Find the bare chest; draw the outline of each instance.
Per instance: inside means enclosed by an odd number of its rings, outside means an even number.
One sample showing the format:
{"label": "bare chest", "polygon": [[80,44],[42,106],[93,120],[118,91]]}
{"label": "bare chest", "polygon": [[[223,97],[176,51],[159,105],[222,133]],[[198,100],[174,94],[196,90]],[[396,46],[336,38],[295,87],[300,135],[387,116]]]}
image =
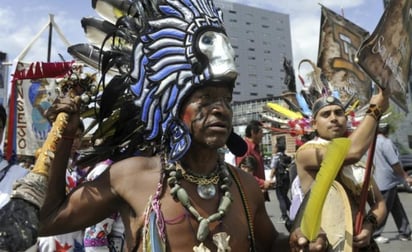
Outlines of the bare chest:
{"label": "bare chest", "polygon": [[[177,251],[181,252],[188,251],[192,252],[194,247],[198,247],[202,244],[212,251],[217,251],[218,246],[229,247],[234,251],[249,251],[250,244],[249,239],[250,235],[244,206],[237,188],[235,185],[231,185],[230,191],[232,195],[232,202],[223,217],[213,221],[203,221],[205,220],[214,219],[210,217],[217,214],[222,195],[217,194],[214,198],[206,200],[198,196],[196,186],[189,183],[182,185],[188,194],[192,210],[186,207],[178,200],[174,200],[170,193],[170,189],[168,187],[160,202],[160,228],[159,233],[165,237],[167,251]],[[143,223],[139,222],[138,230],[144,231]]]}
{"label": "bare chest", "polygon": [[[220,219],[211,222],[205,221],[218,213],[219,203],[221,200],[221,195],[209,200],[200,199],[195,191],[195,188],[188,188],[188,192],[192,195],[191,200],[192,204],[199,216],[195,216],[191,211],[182,206],[181,202],[176,202],[169,198],[163,201],[169,207],[163,209],[164,216],[166,223],[167,241],[171,248],[180,248],[172,251],[193,251],[193,246],[199,246],[201,242],[212,251],[217,251],[217,246],[224,246],[225,242],[233,251],[248,251],[249,243],[248,237],[249,233],[247,220],[243,205],[236,188],[233,185],[231,191],[233,201],[224,216]],[[207,225],[206,229],[203,225]],[[203,241],[202,237],[206,237]]]}

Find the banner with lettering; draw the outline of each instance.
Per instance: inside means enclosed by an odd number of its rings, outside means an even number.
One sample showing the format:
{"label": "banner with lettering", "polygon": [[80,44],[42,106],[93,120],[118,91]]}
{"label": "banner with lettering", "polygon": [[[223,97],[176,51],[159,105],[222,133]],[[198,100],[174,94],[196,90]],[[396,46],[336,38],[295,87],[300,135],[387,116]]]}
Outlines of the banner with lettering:
{"label": "banner with lettering", "polygon": [[392,100],[401,108],[408,112],[406,96],[408,89],[409,76],[411,59],[411,43],[412,27],[411,23],[412,11],[412,0],[391,0],[387,6],[376,28],[372,34],[362,45],[358,53],[359,64],[370,76],[377,84],[383,88],[390,87]]}
{"label": "banner with lettering", "polygon": [[371,86],[372,82],[369,76],[359,67],[355,61],[356,54],[362,43],[367,37],[369,33],[360,27],[322,5],[321,25],[320,32],[320,39],[317,64],[322,70],[323,74],[329,83],[337,93],[342,101],[346,102],[353,96],[359,100],[360,107],[367,104],[371,95]]}
{"label": "banner with lettering", "polygon": [[14,155],[21,156],[34,156],[37,149],[41,147],[46,138],[51,126],[47,119],[43,116],[43,112],[52,104],[57,94],[56,78],[64,77],[71,69],[73,62],[61,62],[45,63],[41,62],[31,63],[25,63],[19,62],[16,67],[11,84],[9,103],[9,114],[7,130],[7,143],[5,147],[5,155],[9,161]]}

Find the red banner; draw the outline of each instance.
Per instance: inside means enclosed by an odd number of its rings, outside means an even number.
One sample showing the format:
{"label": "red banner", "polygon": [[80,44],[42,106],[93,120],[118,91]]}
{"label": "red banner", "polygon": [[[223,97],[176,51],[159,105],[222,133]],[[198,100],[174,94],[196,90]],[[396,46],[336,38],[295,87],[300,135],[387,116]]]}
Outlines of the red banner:
{"label": "red banner", "polygon": [[47,119],[43,117],[43,113],[52,103],[56,96],[56,91],[57,87],[55,79],[65,76],[71,70],[73,62],[42,63],[40,62],[28,64],[19,62],[13,77],[9,101],[9,115],[7,131],[7,144],[5,148],[5,153],[8,160],[15,154],[19,156],[34,156],[37,149],[41,147],[50,129],[50,125]]}

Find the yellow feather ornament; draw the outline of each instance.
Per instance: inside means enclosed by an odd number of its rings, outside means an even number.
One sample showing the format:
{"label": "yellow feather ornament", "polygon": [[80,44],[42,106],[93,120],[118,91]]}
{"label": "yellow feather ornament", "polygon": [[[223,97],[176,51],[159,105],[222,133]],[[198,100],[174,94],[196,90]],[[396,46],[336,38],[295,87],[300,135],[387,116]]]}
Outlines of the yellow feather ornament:
{"label": "yellow feather ornament", "polygon": [[351,142],[349,138],[336,138],[331,141],[326,150],[325,157],[322,162],[320,169],[317,174],[314,182],[310,191],[310,194],[301,220],[300,227],[303,234],[307,239],[311,241],[315,240],[319,232],[321,223],[321,214],[324,203],[329,190],[340,169],[349,150]]}
{"label": "yellow feather ornament", "polygon": [[277,112],[286,117],[292,119],[299,119],[303,118],[303,115],[301,113],[297,112],[295,112],[284,107],[283,106],[276,103],[269,102],[265,105],[268,107],[276,112]]}

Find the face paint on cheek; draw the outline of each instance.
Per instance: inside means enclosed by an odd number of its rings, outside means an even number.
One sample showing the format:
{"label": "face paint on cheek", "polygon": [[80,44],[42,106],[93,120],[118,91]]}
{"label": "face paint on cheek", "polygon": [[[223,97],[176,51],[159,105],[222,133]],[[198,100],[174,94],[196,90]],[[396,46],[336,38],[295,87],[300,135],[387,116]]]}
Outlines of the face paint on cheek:
{"label": "face paint on cheek", "polygon": [[193,111],[189,110],[186,109],[183,114],[182,117],[183,122],[187,123],[190,122],[193,114]]}
{"label": "face paint on cheek", "polygon": [[189,104],[184,111],[182,115],[182,119],[184,123],[185,122],[186,125],[190,125],[195,121],[200,120],[203,116],[202,117],[201,107],[199,107],[195,109],[191,109]]}
{"label": "face paint on cheek", "polygon": [[201,122],[204,117],[205,119],[205,116],[200,107],[197,111],[196,110],[195,116],[191,122],[191,131],[193,134],[194,130],[195,124],[197,122]]}

